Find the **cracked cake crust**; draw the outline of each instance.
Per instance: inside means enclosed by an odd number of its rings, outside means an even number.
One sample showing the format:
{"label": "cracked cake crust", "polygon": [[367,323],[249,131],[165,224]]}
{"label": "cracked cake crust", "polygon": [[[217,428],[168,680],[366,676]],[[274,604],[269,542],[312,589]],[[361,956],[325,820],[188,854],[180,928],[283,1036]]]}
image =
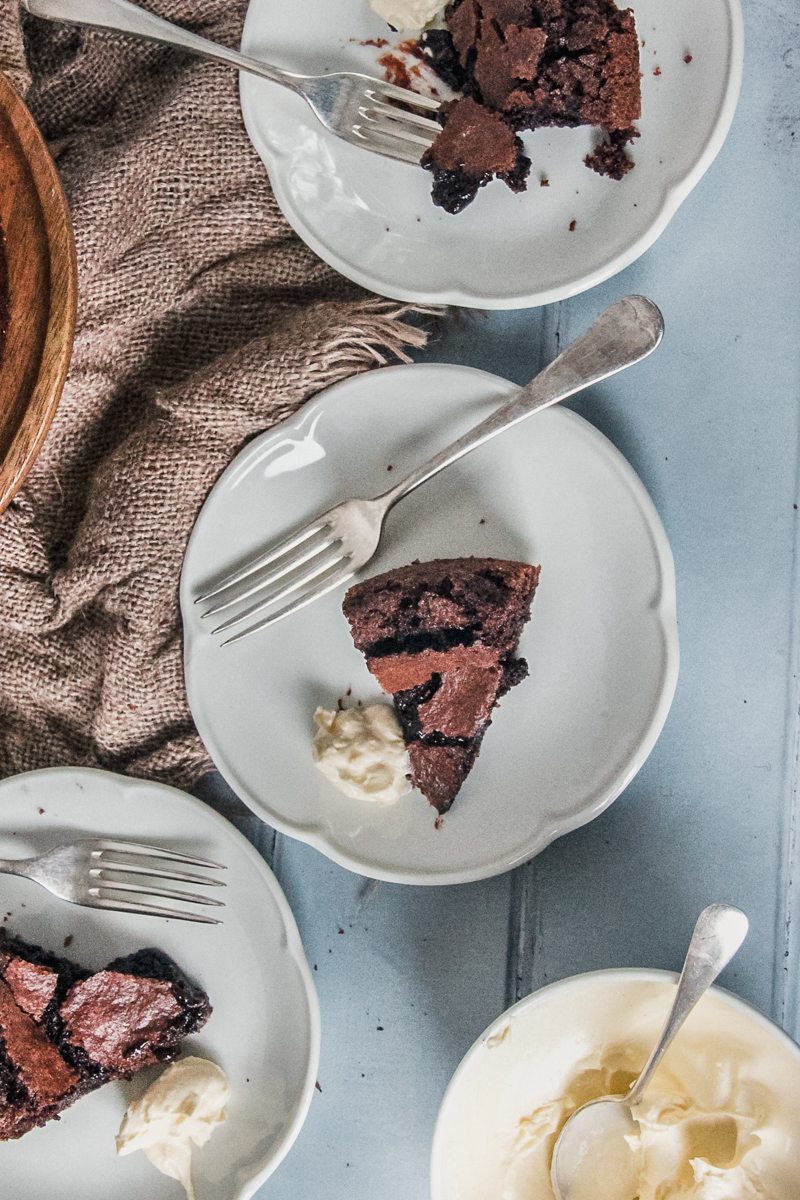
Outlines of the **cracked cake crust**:
{"label": "cracked cake crust", "polygon": [[408,749],[413,783],[440,813],[447,812],[477,757],[498,699],[528,675],[527,663],[517,656],[517,646],[539,578],[539,568],[523,563],[494,559],[464,558],[411,564],[356,585],[347,592],[343,607],[357,648],[364,653],[370,671],[392,696]]}
{"label": "cracked cake crust", "polygon": [[94,973],[0,930],[0,1140],[15,1139],[55,1118],[79,1097],[113,1079],[128,1078],[144,1067],[176,1057],[183,1039],[203,1026],[212,1010],[205,992],[190,981],[170,958],[158,950],[143,950],[109,964],[104,971]]}

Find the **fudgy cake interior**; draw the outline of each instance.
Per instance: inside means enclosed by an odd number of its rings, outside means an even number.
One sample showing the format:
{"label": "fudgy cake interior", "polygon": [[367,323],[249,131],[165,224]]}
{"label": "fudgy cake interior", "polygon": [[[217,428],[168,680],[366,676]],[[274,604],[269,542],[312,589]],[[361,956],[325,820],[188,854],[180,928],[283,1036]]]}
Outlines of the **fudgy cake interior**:
{"label": "fudgy cake interior", "polygon": [[81,1096],[115,1078],[128,1078],[148,1065],[176,1057],[183,1039],[204,1025],[212,1010],[205,992],[190,982],[172,960],[158,950],[146,949],[113,962],[96,974],[0,930],[0,1140],[14,1139],[52,1119]]}
{"label": "fudgy cake interior", "polygon": [[442,814],[448,810],[475,761],[497,700],[527,675],[527,663],[515,656],[521,631],[530,614],[530,607],[539,577],[540,567],[498,559],[465,558],[412,564],[355,585],[346,594],[343,607],[356,646],[365,655],[369,669],[386,691],[392,694],[408,749],[413,783]]}
{"label": "fudgy cake interior", "polygon": [[[512,134],[537,127],[591,125],[604,131],[603,141],[585,161],[593,170],[620,179],[633,165],[624,148],[638,133],[632,124],[641,114],[639,46],[632,10],[619,10],[613,0],[454,0],[445,11],[445,28],[428,31],[423,39],[426,56],[447,84],[492,114]],[[460,158],[454,165],[452,139],[445,136],[452,112],[446,104],[442,111],[444,129],[425,156],[422,164],[434,172],[434,201],[449,212],[459,212],[493,175],[506,180],[516,190],[524,189],[527,169],[482,171],[485,135],[476,118],[459,144]],[[526,160],[520,145],[518,161]]]}
{"label": "fudgy cake interior", "polygon": [[531,164],[523,149],[522,141],[503,117],[468,96],[444,105],[440,114],[444,127],[433,148],[423,157],[423,166],[432,171],[434,178],[432,192],[434,203],[453,214],[459,212],[474,199],[477,190],[495,178],[499,178],[515,191],[524,190]]}

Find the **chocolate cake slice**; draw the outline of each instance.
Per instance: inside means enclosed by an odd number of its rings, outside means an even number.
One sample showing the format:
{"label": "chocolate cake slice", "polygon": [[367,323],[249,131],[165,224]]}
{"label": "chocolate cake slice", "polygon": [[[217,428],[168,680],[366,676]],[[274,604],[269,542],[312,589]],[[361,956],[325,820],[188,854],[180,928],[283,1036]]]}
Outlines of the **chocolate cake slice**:
{"label": "chocolate cake slice", "polygon": [[14,1139],[54,1118],[81,1096],[113,1079],[128,1078],[146,1066],[175,1058],[185,1037],[202,1027],[212,1012],[207,995],[189,981],[172,960],[158,950],[146,949],[111,963],[106,969],[95,973],[0,931],[0,1140]]}
{"label": "chocolate cake slice", "polygon": [[369,579],[348,589],[343,606],[356,647],[364,653],[369,669],[384,689],[392,694],[408,749],[413,783],[440,813],[447,812],[475,761],[498,698],[527,676],[527,664],[515,654],[539,578],[540,567],[498,559],[464,558],[413,564]]}
{"label": "chocolate cake slice", "polygon": [[423,157],[423,165],[435,175],[432,190],[434,203],[452,214],[459,212],[474,198],[478,190],[495,178],[501,178],[514,191],[524,190],[531,163],[524,152],[521,140],[503,117],[468,96],[443,106],[440,118],[443,122],[443,130],[432,147]]}
{"label": "chocolate cake slice", "polygon": [[[505,139],[519,131],[547,126],[594,126],[603,132],[601,144],[585,161],[595,171],[619,179],[633,166],[624,147],[639,134],[632,124],[641,116],[639,44],[632,10],[618,8],[613,0],[454,0],[445,11],[445,29],[430,30],[422,40],[429,61],[447,84],[485,109],[507,129]],[[452,139],[446,135],[451,113],[447,105],[441,109],[444,129],[425,156],[422,164],[434,172],[434,202],[451,212],[459,212],[467,204],[464,176],[475,181],[470,200],[485,182],[485,127],[474,117],[467,134],[460,139],[458,161],[453,165]],[[489,171],[519,191],[525,188],[525,172],[505,169]]]}

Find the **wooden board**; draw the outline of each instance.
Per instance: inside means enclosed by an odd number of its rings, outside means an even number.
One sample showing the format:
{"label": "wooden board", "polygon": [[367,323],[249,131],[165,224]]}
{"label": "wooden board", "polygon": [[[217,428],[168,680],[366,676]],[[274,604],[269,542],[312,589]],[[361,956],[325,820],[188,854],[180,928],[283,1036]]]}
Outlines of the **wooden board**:
{"label": "wooden board", "polygon": [[0,72],[0,229],[3,235],[2,253],[7,286],[7,328],[0,355],[0,514],[5,509],[21,485],[44,440],[56,410],[69,365],[75,326],[77,279],[74,243],[68,208],[56,169],[34,120],[7,78]]}

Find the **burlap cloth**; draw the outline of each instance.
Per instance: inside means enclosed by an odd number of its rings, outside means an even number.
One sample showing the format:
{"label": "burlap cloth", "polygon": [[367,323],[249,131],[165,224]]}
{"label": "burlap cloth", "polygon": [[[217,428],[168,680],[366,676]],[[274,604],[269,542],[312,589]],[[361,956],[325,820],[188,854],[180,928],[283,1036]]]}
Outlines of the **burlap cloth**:
{"label": "burlap cloth", "polygon": [[[368,296],[322,263],[293,235],[278,211],[264,171],[242,128],[235,73],[144,42],[23,19],[14,0],[1,0],[0,63],[25,95],[53,150],[72,207],[80,277],[78,326],[71,371],[55,423],[21,494],[0,521],[0,775],[56,764],[93,765],[190,786],[211,764],[193,726],[185,697],[177,588],[186,539],[209,487],[245,440],[293,411],[312,394],[343,376],[403,356],[403,346],[422,344],[425,334],[407,324],[403,307]],[[222,43],[238,45],[246,0],[148,0],[149,7]]]}

